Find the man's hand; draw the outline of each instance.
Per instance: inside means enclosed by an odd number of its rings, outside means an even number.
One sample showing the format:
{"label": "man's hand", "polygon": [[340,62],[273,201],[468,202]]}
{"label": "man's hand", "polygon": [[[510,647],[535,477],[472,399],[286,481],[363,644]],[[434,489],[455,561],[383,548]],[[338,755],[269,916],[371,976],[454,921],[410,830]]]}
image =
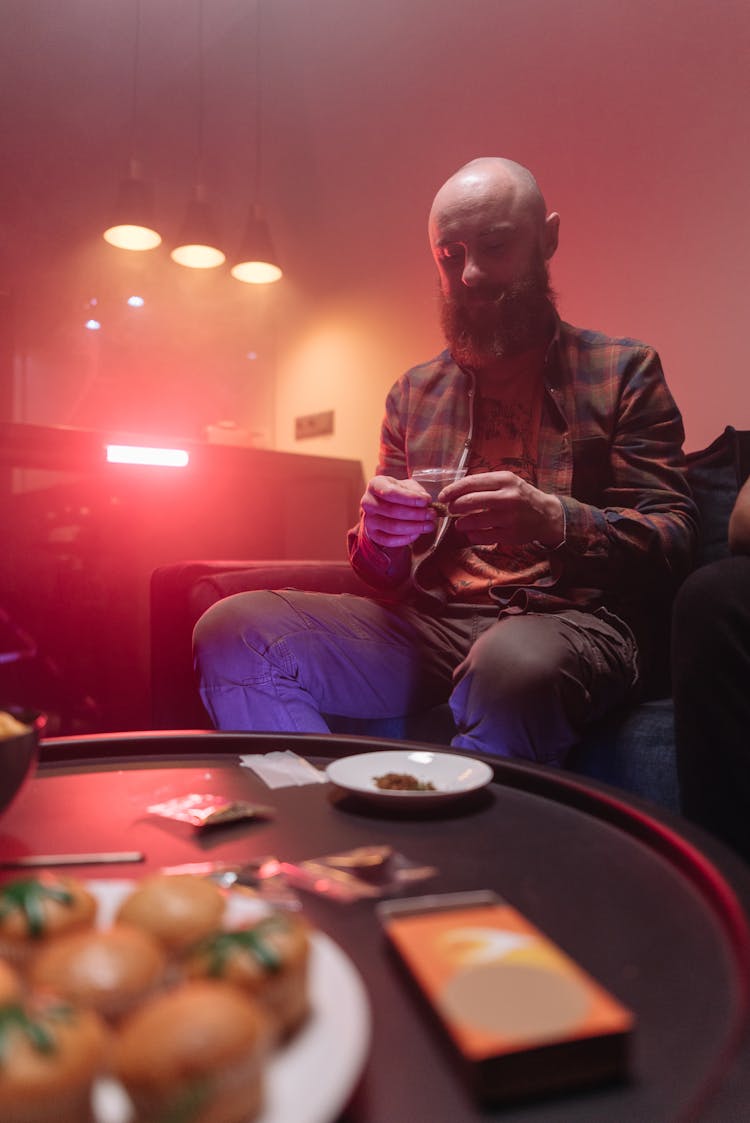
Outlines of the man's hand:
{"label": "man's hand", "polygon": [[490,544],[523,545],[535,540],[552,549],[561,544],[564,538],[565,524],[562,505],[557,497],[541,491],[512,472],[499,471],[468,476],[449,485],[441,491],[439,499],[448,505],[449,514],[455,517],[457,530],[461,531],[472,544]]}
{"label": "man's hand", "polygon": [[392,548],[412,545],[422,534],[434,531],[436,527],[437,517],[433,509],[429,508],[430,497],[426,490],[413,480],[398,480],[385,476],[376,476],[370,480],[361,501],[364,530],[369,539],[382,547]]}

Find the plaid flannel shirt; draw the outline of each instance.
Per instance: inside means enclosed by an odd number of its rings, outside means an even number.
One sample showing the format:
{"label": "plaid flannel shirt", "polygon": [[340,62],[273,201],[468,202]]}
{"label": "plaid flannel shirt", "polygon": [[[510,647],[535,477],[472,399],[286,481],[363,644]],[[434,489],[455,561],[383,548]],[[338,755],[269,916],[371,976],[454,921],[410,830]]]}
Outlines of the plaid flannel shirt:
{"label": "plaid flannel shirt", "polygon": [[[559,321],[545,361],[543,404],[538,446],[537,487],[561,498],[567,529],[563,546],[549,553],[550,573],[534,586],[503,586],[491,591],[500,609],[551,611],[565,607],[611,610],[629,623],[641,639],[654,609],[665,612],[677,586],[692,566],[697,536],[697,511],[687,483],[683,451],[684,431],[681,416],[665,381],[659,357],[654,349],[638,341],[612,338]],[[471,449],[475,387],[472,373],[459,367],[446,350],[432,361],[407,371],[392,388],[387,399],[377,474],[406,479],[416,468],[466,463]],[[420,566],[441,539],[441,533],[410,548],[385,550],[366,538],[361,520],[347,536],[351,566],[369,584],[389,596],[436,597],[420,584]]]}

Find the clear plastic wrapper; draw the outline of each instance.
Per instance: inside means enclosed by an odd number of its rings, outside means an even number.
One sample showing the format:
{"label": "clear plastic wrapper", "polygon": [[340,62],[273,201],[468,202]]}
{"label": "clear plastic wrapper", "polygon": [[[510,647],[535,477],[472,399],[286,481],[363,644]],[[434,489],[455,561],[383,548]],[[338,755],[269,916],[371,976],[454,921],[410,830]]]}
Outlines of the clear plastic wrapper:
{"label": "clear plastic wrapper", "polygon": [[275,809],[270,806],[233,799],[206,793],[190,793],[161,803],[153,804],[146,808],[148,812],[178,821],[186,822],[198,828],[227,824],[234,821],[272,818],[275,814]]}
{"label": "clear plastic wrapper", "polygon": [[272,907],[290,911],[298,911],[303,907],[300,898],[281,871],[279,860],[271,856],[262,856],[243,863],[234,863],[208,860],[163,867],[162,872],[168,874],[189,874],[195,876],[206,876],[222,888],[242,893],[262,900]]}
{"label": "clear plastic wrapper", "polygon": [[199,862],[164,868],[164,873],[190,873],[209,876],[224,888],[244,889],[282,908],[300,908],[295,890],[300,889],[341,902],[395,895],[417,883],[435,876],[438,872],[435,867],[418,865],[388,845],[362,846],[345,852],[291,862],[271,856],[256,857],[245,863]]}
{"label": "clear plastic wrapper", "polygon": [[434,877],[438,872],[435,867],[418,865],[388,845],[358,847],[348,851],[293,863],[284,861],[278,863],[279,871],[291,886],[342,902],[393,895],[420,881]]}

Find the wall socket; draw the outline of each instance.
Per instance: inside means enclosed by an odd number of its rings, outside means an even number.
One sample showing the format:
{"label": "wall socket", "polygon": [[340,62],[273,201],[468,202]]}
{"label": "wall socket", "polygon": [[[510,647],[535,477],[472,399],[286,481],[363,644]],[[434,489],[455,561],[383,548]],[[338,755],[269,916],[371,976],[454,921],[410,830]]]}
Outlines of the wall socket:
{"label": "wall socket", "polygon": [[331,410],[295,418],[295,440],[307,438],[330,434],[334,433],[334,411]]}

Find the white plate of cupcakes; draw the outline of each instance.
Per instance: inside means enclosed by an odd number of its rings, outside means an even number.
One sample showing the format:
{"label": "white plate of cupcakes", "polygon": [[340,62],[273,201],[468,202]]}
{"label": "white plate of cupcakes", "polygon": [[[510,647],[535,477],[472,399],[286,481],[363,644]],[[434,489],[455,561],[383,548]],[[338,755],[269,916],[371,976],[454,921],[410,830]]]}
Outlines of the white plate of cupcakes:
{"label": "white plate of cupcakes", "polygon": [[324,934],[310,928],[297,912],[275,911],[257,899],[191,875],[149,875],[141,881],[84,881],[46,872],[0,886],[0,1045],[5,1053],[0,1083],[0,1119],[13,1118],[15,1097],[32,1095],[41,1117],[59,1123],[131,1123],[142,1118],[175,1117],[197,1123],[208,1117],[221,1123],[331,1123],[343,1109],[366,1062],[371,1032],[369,1004],[361,978],[341,949]]}

